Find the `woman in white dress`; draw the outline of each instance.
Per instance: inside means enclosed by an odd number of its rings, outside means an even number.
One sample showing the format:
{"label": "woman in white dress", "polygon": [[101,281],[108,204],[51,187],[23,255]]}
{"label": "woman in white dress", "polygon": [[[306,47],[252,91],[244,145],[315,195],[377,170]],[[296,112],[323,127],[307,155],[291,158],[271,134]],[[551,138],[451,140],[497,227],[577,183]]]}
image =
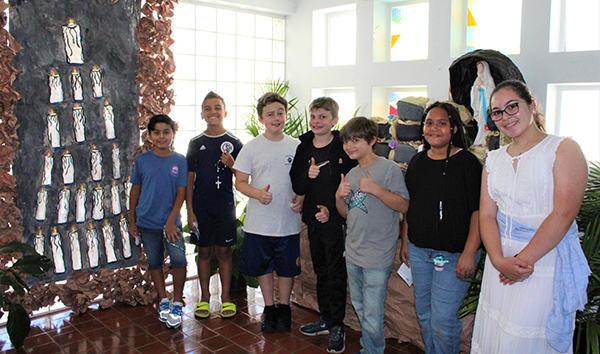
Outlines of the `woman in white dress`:
{"label": "woman in white dress", "polygon": [[500,83],[492,93],[489,115],[501,131],[513,139],[512,143],[489,153],[483,172],[480,208],[480,231],[482,240],[488,252],[472,342],[472,353],[556,353],[573,352],[572,344],[575,310],[583,308],[587,300],[586,289],[590,271],[577,238],[577,227],[574,220],[580,208],[587,182],[587,163],[576,141],[547,134],[543,130],[543,116],[537,112],[537,105],[529,89],[524,83],[510,80]]}

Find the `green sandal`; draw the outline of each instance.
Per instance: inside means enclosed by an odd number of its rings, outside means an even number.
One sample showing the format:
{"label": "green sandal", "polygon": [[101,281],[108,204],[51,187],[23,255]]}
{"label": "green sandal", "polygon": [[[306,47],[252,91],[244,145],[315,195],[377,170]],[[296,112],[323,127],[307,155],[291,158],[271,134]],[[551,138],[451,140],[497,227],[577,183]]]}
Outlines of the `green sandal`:
{"label": "green sandal", "polygon": [[200,302],[196,304],[194,311],[194,315],[199,318],[208,318],[210,315],[210,304],[207,302]]}
{"label": "green sandal", "polygon": [[[222,318],[229,318],[235,316],[237,312],[237,309],[235,304],[230,302],[226,302],[221,305],[221,308],[220,313]],[[230,313],[225,313],[225,312],[229,312]]]}

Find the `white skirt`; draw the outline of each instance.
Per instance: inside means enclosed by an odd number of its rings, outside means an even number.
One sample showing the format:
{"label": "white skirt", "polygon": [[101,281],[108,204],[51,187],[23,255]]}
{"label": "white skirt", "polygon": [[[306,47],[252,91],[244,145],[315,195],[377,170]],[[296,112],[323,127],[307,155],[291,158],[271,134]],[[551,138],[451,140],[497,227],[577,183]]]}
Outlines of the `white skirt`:
{"label": "white skirt", "polygon": [[[518,282],[512,285],[503,285],[499,280],[499,273],[493,266],[487,256],[486,260],[480,297],[475,322],[471,349],[471,353],[481,353],[485,354],[498,353],[559,353],[550,346],[547,340],[545,330],[546,321],[553,304],[553,279],[557,253],[554,248],[534,265],[534,271],[529,278],[522,282]],[[501,238],[503,254],[507,257],[512,257],[523,249],[529,243]],[[572,345],[567,353],[572,353]]]}

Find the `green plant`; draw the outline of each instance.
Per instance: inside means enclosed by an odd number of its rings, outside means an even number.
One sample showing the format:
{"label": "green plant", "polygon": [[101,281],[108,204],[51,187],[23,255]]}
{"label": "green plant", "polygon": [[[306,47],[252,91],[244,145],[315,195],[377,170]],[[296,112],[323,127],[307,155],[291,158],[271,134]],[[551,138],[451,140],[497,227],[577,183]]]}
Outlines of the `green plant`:
{"label": "green plant", "polygon": [[[288,100],[288,119],[284,128],[284,134],[292,137],[297,138],[309,129],[308,122],[308,116],[306,111],[300,112],[297,106],[298,102],[298,98],[287,99],[287,95],[289,91],[289,81],[278,79],[275,81],[268,79],[266,81],[257,85],[254,97],[254,102],[257,102],[260,97],[266,93],[271,92],[276,92]],[[264,130],[264,126],[259,122],[256,111],[256,103],[254,103],[252,113],[246,114],[244,122],[247,131],[254,137],[258,136]]]}
{"label": "green plant", "polygon": [[[574,339],[575,352],[600,353],[600,298],[600,164],[596,162],[590,162],[590,166],[587,186],[583,201],[577,218],[579,227],[583,234],[581,241],[581,246],[591,270],[587,291],[588,301],[583,311],[578,311],[576,315],[576,325]],[[459,312],[459,317],[463,317],[476,312],[480,293],[481,281],[481,275],[483,271],[485,254],[483,252],[475,272],[476,276],[470,280],[471,284]]]}
{"label": "green plant", "polygon": [[[20,274],[27,274],[35,276],[42,276],[54,266],[52,261],[44,255],[38,254],[33,247],[17,241],[13,241],[0,246],[0,254],[8,254],[8,267],[0,269],[0,284],[9,286],[16,295],[22,296],[30,289]],[[7,331],[9,335],[11,343],[17,348],[21,347],[30,330],[30,319],[25,309],[19,304],[8,300],[6,292],[8,288],[0,294],[0,318],[5,313],[1,311],[8,309]],[[22,256],[17,259],[18,252],[23,252]]]}

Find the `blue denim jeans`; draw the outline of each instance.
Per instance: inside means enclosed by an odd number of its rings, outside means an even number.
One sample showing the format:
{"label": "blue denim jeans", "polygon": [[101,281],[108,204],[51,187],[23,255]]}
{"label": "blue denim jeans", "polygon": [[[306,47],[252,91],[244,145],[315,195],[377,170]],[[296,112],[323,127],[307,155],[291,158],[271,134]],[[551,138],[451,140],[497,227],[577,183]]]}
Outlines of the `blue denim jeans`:
{"label": "blue denim jeans", "polygon": [[[425,248],[420,248],[409,242],[409,251],[410,267],[413,279],[416,311],[425,347],[426,354],[436,354],[459,353],[462,324],[458,318],[457,312],[463,301],[470,283],[457,280],[455,270],[460,253],[452,253]],[[436,271],[432,259],[441,254],[448,262],[444,266],[442,271]],[[479,251],[475,258],[475,265],[479,258]]]}
{"label": "blue denim jeans", "polygon": [[346,262],[351,300],[356,311],[362,328],[362,337],[360,341],[362,347],[361,354],[383,354],[385,348],[384,325],[384,305],[388,281],[392,266],[384,268],[364,268],[347,261]]}
{"label": "blue denim jeans", "polygon": [[137,226],[142,240],[143,248],[147,258],[148,264],[148,268],[151,270],[162,268],[164,261],[165,251],[165,247],[170,257],[170,266],[174,268],[182,268],[186,267],[185,245],[183,235],[180,236],[178,241],[173,245],[164,238],[163,230],[155,229],[148,229]]}

